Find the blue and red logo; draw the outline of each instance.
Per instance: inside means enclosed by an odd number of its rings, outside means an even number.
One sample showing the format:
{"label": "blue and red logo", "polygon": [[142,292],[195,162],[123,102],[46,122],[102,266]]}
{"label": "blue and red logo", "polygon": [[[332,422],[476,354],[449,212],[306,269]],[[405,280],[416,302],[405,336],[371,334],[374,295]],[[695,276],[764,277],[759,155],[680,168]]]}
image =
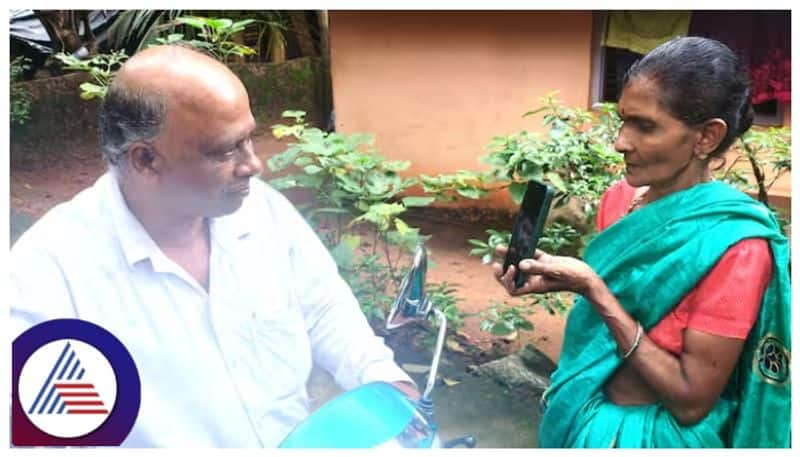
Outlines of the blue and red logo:
{"label": "blue and red logo", "polygon": [[133,427],[140,406],[141,388],[137,369],[131,356],[119,340],[106,330],[92,323],[76,319],[59,319],[38,324],[17,337],[12,345],[12,443],[16,446],[116,446],[122,443]]}

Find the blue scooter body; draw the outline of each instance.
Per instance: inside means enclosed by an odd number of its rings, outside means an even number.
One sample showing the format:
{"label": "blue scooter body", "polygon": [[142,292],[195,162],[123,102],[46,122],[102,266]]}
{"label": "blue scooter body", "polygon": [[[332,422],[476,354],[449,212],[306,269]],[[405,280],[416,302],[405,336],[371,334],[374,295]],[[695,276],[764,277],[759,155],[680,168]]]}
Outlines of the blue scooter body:
{"label": "blue scooter body", "polygon": [[413,402],[400,391],[389,383],[373,382],[344,393],[325,404],[294,429],[281,443],[280,448],[338,448],[413,447],[424,448],[436,446],[438,442],[435,425],[426,421]]}

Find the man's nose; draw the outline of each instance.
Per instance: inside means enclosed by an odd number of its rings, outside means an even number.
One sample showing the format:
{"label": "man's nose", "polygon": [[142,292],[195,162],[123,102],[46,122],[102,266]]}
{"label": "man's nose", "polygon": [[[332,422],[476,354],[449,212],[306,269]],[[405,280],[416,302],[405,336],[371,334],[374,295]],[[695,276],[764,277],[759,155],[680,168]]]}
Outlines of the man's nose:
{"label": "man's nose", "polygon": [[249,142],[241,148],[241,158],[237,164],[236,169],[236,175],[243,177],[256,176],[261,174],[263,169],[261,160],[257,156],[255,153],[255,149],[252,142]]}

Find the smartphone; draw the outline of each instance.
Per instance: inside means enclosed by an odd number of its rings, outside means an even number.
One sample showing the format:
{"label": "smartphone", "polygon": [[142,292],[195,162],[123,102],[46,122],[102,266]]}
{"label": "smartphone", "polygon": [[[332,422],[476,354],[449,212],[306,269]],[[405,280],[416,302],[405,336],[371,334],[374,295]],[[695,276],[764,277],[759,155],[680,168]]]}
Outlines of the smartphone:
{"label": "smartphone", "polygon": [[518,264],[521,260],[532,257],[536,249],[538,241],[542,234],[544,225],[548,215],[554,191],[551,187],[531,179],[527,186],[520,210],[516,216],[510,242],[503,266],[504,274],[510,265],[517,267],[515,272],[514,283],[516,287],[521,287],[527,279],[527,275],[520,273]]}

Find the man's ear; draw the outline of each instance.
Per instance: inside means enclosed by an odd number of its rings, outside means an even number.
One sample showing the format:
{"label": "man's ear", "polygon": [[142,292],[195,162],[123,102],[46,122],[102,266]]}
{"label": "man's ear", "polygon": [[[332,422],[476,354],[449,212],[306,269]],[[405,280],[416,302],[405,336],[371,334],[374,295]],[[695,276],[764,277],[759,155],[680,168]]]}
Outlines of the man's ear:
{"label": "man's ear", "polygon": [[160,155],[150,144],[142,142],[134,142],[128,149],[128,157],[129,163],[137,173],[144,175],[158,175],[162,166],[162,160]]}
{"label": "man's ear", "polygon": [[695,146],[694,153],[697,158],[701,160],[706,160],[712,152],[716,150],[726,135],[728,127],[724,120],[718,118],[714,118],[706,121],[700,129],[700,136]]}

